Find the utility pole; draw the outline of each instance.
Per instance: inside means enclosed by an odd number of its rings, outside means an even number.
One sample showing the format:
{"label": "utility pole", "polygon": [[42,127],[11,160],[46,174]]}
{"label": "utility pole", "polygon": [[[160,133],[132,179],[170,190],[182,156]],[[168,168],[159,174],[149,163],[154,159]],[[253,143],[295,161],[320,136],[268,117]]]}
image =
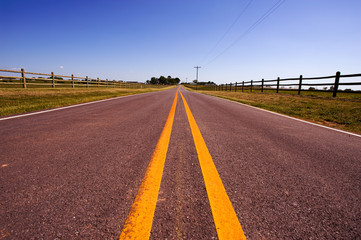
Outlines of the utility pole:
{"label": "utility pole", "polygon": [[196,72],[196,78],[198,84],[198,69],[202,67],[199,66],[195,66],[197,67],[193,67],[197,69]]}

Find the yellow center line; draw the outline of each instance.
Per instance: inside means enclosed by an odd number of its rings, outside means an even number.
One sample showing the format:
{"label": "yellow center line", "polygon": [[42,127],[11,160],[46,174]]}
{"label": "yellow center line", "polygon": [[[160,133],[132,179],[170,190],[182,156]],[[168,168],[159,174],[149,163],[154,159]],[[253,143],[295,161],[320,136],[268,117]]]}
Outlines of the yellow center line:
{"label": "yellow center line", "polygon": [[207,147],[190,109],[182,93],[180,92],[183,101],[193,137],[204,180],[209,201],[217,233],[219,239],[230,239],[234,240],[237,239],[246,239],[246,237],[239,222],[235,212],[216,168]]}
{"label": "yellow center line", "polygon": [[169,114],[154,152],[140,186],[137,194],[126,221],[119,239],[149,239],[155,210],[160,186],[167,152],[171,134],[177,101],[179,88],[176,94]]}

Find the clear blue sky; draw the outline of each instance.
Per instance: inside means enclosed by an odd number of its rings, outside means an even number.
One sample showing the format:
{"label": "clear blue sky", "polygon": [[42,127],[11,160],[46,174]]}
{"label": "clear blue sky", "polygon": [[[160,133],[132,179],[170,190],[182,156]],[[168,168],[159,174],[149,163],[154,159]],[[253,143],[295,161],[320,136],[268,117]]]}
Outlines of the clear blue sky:
{"label": "clear blue sky", "polygon": [[[264,78],[269,79],[278,77],[317,76],[331,75],[338,71],[345,73],[361,73],[361,0],[285,0],[281,6],[251,31],[244,35],[246,31],[279,0],[197,0],[74,0],[0,0],[0,7],[0,67],[5,69],[24,68],[29,71],[64,74],[73,74],[82,76],[141,81],[160,75],[178,77],[183,81],[195,79],[195,65],[201,66],[199,74],[200,81],[211,81],[222,83]],[[233,23],[233,26],[220,43],[219,41]]]}

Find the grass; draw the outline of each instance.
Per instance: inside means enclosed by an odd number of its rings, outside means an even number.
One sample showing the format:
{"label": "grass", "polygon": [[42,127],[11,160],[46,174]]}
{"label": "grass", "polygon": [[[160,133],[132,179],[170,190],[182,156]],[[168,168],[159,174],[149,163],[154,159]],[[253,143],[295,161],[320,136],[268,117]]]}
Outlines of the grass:
{"label": "grass", "polygon": [[71,105],[81,103],[116,97],[122,96],[142,93],[163,90],[170,88],[171,87],[165,88],[128,89],[118,88],[90,88],[72,89],[34,88],[23,89],[21,88],[0,88],[0,116],[4,116],[35,111]]}
{"label": "grass", "polygon": [[[332,91],[324,91],[318,90],[314,91],[310,90],[302,90],[301,92],[301,96],[321,97],[330,98],[332,97],[333,93]],[[361,91],[345,92],[339,91],[337,94],[337,98],[356,99],[357,99],[361,100]],[[298,90],[294,89],[288,89],[280,88],[279,91],[280,94],[297,95],[298,95]],[[258,88],[254,88],[252,92],[251,92],[249,88],[245,88],[244,91],[246,93],[262,93],[260,87],[256,87]],[[198,85],[197,90],[203,90],[207,91],[209,90],[213,91],[213,88],[212,88],[208,86],[199,86]],[[276,93],[276,89],[273,89],[265,88],[263,93]],[[195,86],[193,85],[187,85],[188,88],[191,89],[195,90]],[[237,91],[238,92],[242,92],[241,87],[238,86]],[[234,92],[234,87],[232,87],[232,91],[229,91],[229,86],[227,92]]]}
{"label": "grass", "polygon": [[292,94],[287,91],[278,94],[274,93],[247,92],[203,91],[201,90],[196,92],[198,92],[223,98],[254,106],[291,116],[328,126],[356,133],[361,134],[361,93],[340,93],[337,98],[329,97],[330,93],[324,92],[303,92],[301,96]]}

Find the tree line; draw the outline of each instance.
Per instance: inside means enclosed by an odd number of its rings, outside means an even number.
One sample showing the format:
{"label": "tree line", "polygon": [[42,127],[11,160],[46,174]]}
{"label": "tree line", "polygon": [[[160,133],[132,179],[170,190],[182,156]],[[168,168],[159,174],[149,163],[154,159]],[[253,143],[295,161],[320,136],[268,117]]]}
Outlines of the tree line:
{"label": "tree line", "polygon": [[158,77],[160,78],[153,77],[149,80],[146,81],[147,84],[151,84],[168,85],[175,85],[180,83],[180,79],[178,78],[173,78],[170,76],[167,77],[167,78],[163,76]]}

